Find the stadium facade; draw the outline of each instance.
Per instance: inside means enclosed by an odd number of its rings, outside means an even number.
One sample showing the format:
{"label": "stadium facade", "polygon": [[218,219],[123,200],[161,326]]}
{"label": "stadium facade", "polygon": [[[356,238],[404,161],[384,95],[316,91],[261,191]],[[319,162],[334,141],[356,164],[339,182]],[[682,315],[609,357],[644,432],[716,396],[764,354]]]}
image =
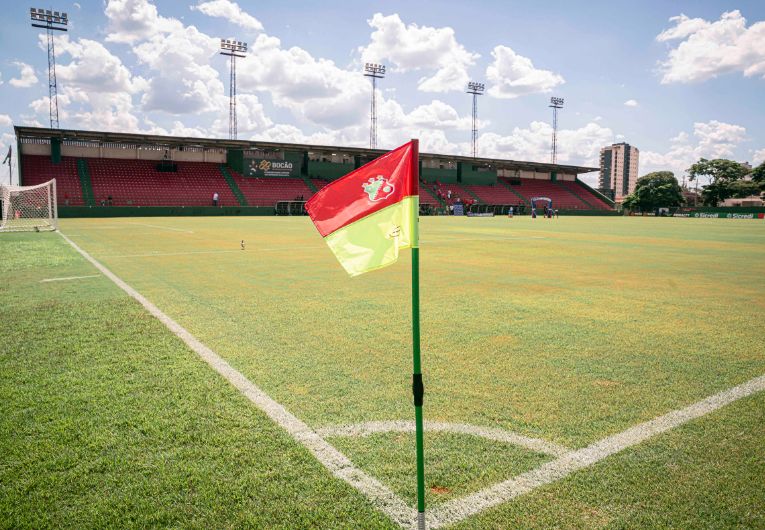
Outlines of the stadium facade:
{"label": "stadium facade", "polygon": [[[29,185],[57,177],[59,206],[105,206],[209,206],[212,195],[218,192],[222,206],[273,208],[278,201],[305,201],[325,184],[344,175],[386,152],[379,149],[223,139],[211,139],[97,131],[70,130],[16,126],[21,184]],[[592,167],[492,158],[477,158],[431,153],[420,153],[421,204],[447,210],[456,201],[473,207],[497,205],[531,206],[532,197],[549,196],[560,209],[604,211],[613,209],[613,203],[579,180],[578,175],[598,170]]]}

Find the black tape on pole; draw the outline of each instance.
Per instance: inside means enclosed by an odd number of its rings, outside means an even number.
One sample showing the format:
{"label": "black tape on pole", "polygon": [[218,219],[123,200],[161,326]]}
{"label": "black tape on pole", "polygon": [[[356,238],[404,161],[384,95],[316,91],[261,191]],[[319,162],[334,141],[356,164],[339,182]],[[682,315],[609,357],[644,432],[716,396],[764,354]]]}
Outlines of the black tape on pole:
{"label": "black tape on pole", "polygon": [[413,375],[413,381],[412,386],[414,398],[414,406],[422,406],[424,401],[424,386],[421,372]]}

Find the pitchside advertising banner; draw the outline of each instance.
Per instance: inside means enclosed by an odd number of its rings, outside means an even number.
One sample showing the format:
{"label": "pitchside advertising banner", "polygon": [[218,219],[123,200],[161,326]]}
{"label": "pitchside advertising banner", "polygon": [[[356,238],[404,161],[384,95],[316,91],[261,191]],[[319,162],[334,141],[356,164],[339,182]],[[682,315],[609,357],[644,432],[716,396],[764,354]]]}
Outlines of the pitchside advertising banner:
{"label": "pitchside advertising banner", "polygon": [[672,215],[676,217],[712,218],[743,219],[761,219],[765,218],[765,214],[761,213],[728,213],[706,212],[694,212],[684,213],[678,212]]}
{"label": "pitchside advertising banner", "polygon": [[258,157],[254,158],[244,158],[245,176],[250,177],[293,177],[299,175],[299,166],[294,161],[281,159],[269,159]]}

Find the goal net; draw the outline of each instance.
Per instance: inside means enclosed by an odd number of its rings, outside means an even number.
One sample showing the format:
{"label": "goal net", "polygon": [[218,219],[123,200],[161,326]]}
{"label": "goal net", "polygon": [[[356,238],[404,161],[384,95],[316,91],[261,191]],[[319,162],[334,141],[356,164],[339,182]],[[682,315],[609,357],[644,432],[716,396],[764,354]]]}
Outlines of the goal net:
{"label": "goal net", "polygon": [[45,183],[33,186],[0,186],[0,208],[2,215],[0,222],[0,232],[23,231],[57,230],[56,184],[54,179]]}

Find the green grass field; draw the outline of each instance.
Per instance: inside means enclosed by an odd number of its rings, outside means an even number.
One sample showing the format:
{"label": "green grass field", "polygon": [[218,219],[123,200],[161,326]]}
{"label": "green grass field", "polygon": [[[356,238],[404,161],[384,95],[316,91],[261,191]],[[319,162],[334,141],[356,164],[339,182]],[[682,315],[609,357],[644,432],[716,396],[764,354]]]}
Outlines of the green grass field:
{"label": "green grass field", "polygon": [[[765,223],[749,220],[565,217],[555,220],[517,218],[422,218],[422,328],[426,420],[502,430],[576,450],[765,373]],[[55,233],[1,234],[2,262],[0,350],[0,527],[167,527],[388,528],[396,525],[363,495],[327,471],[316,459]],[[408,251],[397,265],[350,280],[306,218],[219,218],[62,219],[61,231],[314,430],[378,421],[412,421]],[[760,392],[521,496],[456,523],[463,528],[765,527],[765,396]],[[426,432],[426,477],[428,507],[439,506],[535,468],[555,457],[525,447],[454,432]],[[382,432],[361,437],[327,434],[325,439],[409,504],[415,504],[414,436],[407,432]],[[46,278],[84,278],[40,283]]]}

